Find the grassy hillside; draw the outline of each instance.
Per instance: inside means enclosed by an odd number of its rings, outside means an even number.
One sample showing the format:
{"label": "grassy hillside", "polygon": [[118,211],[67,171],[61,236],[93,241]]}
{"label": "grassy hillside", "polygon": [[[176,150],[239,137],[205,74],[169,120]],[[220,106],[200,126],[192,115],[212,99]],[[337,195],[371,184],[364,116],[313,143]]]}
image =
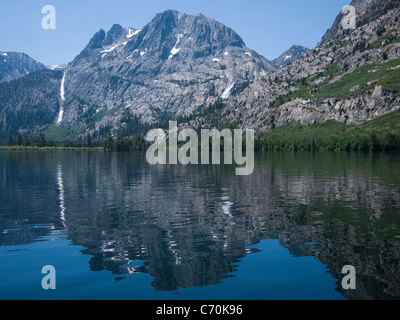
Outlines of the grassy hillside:
{"label": "grassy hillside", "polygon": [[358,126],[354,125],[348,125],[332,120],[322,123],[309,126],[303,126],[298,123],[294,123],[283,126],[257,136],[256,141],[256,149],[260,151],[341,151],[349,150],[358,151],[382,151],[400,150],[400,109],[398,111],[382,116]]}
{"label": "grassy hillside", "polygon": [[[366,64],[357,68],[350,73],[347,73],[339,68],[339,63],[338,61],[328,66],[325,71],[312,76],[294,81],[300,85],[298,90],[287,95],[281,96],[274,102],[273,106],[277,107],[296,98],[311,99],[321,103],[328,98],[333,98],[346,99],[358,94],[374,89],[377,84],[392,92],[396,95],[400,95],[400,59],[394,59],[380,64]],[[326,80],[315,86],[314,82],[321,77]],[[351,89],[357,85],[361,88],[359,92],[352,92]],[[334,77],[338,77],[338,81],[330,82]]]}

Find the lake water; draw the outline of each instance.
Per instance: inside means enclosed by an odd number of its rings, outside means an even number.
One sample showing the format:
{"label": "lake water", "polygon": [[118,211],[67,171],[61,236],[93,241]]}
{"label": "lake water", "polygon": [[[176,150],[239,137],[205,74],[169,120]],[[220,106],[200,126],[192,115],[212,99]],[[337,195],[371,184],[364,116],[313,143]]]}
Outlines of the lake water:
{"label": "lake water", "polygon": [[[398,154],[329,153],[269,153],[256,155],[254,174],[248,176],[235,176],[235,166],[213,165],[185,166],[181,165],[151,166],[146,163],[145,154],[89,152],[44,152],[0,151],[0,299],[148,299],[153,300],[220,299],[224,300],[315,299],[400,299],[400,158]],[[43,290],[41,283],[44,276],[41,272],[44,265],[53,265],[56,271],[56,290]],[[356,269],[356,290],[342,289],[342,268],[348,264]]]}

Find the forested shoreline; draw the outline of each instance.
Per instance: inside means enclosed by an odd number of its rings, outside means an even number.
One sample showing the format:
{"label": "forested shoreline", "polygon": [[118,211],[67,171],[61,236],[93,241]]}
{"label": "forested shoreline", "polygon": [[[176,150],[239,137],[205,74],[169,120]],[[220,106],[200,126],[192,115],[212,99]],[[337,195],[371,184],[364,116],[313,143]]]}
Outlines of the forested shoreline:
{"label": "forested shoreline", "polygon": [[[400,110],[394,112],[364,123],[360,125],[349,125],[332,120],[308,126],[304,126],[299,123],[292,123],[279,127],[267,132],[255,134],[254,149],[259,152],[268,151],[372,151],[376,152],[383,151],[387,152],[394,151],[400,151]],[[24,136],[19,133],[15,136],[9,134],[6,143],[3,142],[2,149],[8,149],[50,148],[91,149],[95,148],[110,152],[135,151],[145,151],[152,144],[146,141],[143,134],[136,134],[130,137],[113,136],[110,130],[104,140],[94,140],[88,132],[85,139],[80,141],[58,141],[48,140],[43,133],[33,137]],[[225,124],[217,129],[235,129],[238,124]],[[224,144],[222,139],[221,148]]]}

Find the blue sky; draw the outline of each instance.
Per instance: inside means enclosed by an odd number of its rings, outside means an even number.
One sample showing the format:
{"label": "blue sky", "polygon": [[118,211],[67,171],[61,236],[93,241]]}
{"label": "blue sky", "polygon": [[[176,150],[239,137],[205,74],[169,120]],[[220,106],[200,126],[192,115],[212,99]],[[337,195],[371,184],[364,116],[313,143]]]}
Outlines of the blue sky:
{"label": "blue sky", "polygon": [[[295,43],[313,48],[317,45],[326,30],[330,28],[336,16],[345,5],[349,4],[352,0],[287,0],[283,1],[275,0],[157,0],[114,0],[110,1],[94,0],[16,0],[10,1],[0,0],[0,51],[10,51],[25,52],[33,58],[47,65],[62,64],[70,62],[87,44],[95,32],[101,29],[108,31],[115,22],[125,27],[132,27],[140,29],[151,20],[158,13],[168,9],[173,9],[190,14],[202,13],[230,27],[242,37],[248,47],[255,50],[270,60],[274,59]],[[56,10],[56,30],[44,30],[41,25],[44,15],[41,11],[44,5],[53,5]]]}

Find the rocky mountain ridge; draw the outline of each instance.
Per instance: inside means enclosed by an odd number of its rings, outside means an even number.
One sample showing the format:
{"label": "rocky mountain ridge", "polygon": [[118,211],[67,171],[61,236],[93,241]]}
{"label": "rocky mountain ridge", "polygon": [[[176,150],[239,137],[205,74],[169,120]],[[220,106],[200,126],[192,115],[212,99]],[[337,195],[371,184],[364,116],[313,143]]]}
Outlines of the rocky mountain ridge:
{"label": "rocky mountain ridge", "polygon": [[[191,16],[170,10],[157,15],[153,20],[141,30],[123,28],[116,24],[107,33],[101,30],[94,36],[88,45],[65,70],[65,80],[63,88],[66,97],[62,102],[64,114],[61,124],[66,123],[78,131],[89,130],[95,133],[106,127],[116,129],[124,115],[137,116],[144,122],[148,123],[160,120],[160,116],[167,114],[180,115],[189,115],[220,99],[226,100],[233,94],[241,91],[253,80],[275,70],[269,61],[254,51],[246,47],[242,39],[232,29],[202,15]],[[91,122],[91,126],[82,125],[82,121]]]}
{"label": "rocky mountain ridge", "polygon": [[36,61],[24,53],[14,52],[0,52],[0,82],[6,82],[17,79],[21,77],[25,76],[30,73],[46,69],[44,65]]}

